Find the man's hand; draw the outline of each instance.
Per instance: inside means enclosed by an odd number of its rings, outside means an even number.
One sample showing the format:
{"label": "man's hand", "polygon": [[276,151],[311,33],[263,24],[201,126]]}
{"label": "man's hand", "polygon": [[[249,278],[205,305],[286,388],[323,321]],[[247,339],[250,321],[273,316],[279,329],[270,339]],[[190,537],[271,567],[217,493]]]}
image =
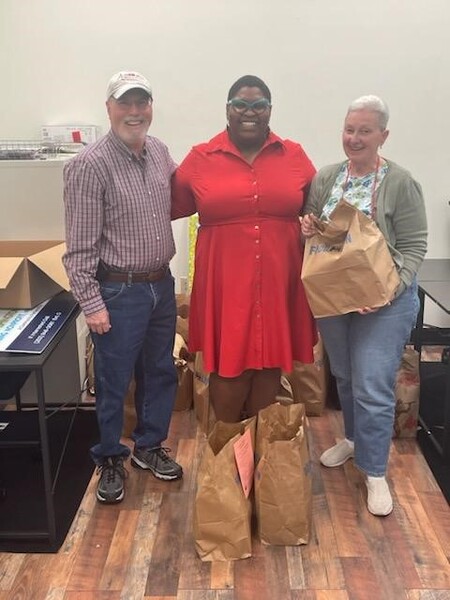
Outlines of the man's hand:
{"label": "man's hand", "polygon": [[109,316],[109,312],[105,309],[86,316],[86,322],[90,330],[93,332],[101,335],[105,333],[108,333],[111,327]]}

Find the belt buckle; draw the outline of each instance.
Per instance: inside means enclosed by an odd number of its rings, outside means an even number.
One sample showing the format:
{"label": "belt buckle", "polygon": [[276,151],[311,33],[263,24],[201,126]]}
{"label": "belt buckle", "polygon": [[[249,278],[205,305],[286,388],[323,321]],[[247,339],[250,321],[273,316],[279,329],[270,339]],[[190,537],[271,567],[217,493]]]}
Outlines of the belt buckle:
{"label": "belt buckle", "polygon": [[130,271],[128,271],[127,276],[127,286],[131,286],[133,282],[133,273]]}

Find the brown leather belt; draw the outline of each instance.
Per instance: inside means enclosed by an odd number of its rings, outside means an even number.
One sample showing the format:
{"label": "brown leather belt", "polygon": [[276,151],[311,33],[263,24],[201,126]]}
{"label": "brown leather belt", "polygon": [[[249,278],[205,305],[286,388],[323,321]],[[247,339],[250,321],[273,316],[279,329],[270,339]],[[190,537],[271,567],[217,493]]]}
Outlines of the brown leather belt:
{"label": "brown leather belt", "polygon": [[161,280],[166,274],[168,270],[168,266],[165,266],[156,271],[144,272],[131,272],[113,271],[103,267],[97,273],[97,278],[99,281],[120,282],[126,283],[129,285],[133,283],[152,283]]}

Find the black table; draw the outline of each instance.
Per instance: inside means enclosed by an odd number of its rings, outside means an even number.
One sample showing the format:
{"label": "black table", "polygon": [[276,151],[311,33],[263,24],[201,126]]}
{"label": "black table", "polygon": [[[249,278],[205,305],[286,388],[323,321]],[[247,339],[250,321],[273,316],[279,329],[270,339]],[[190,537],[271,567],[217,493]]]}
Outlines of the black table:
{"label": "black table", "polygon": [[[445,313],[450,315],[450,259],[426,259],[419,271],[418,277],[419,287],[419,294],[421,305],[416,327],[413,337],[415,348],[420,352],[423,345],[435,345],[450,346],[450,328],[424,325],[424,315],[425,303],[429,301],[433,302]],[[443,383],[441,391],[443,402],[443,423],[429,423],[430,418],[427,412],[427,403],[430,398],[425,398],[421,389],[421,394],[419,410],[419,422],[426,432],[428,437],[431,441],[442,458],[444,464],[450,463],[450,361],[446,365],[427,363],[421,363],[421,380],[425,380],[428,375],[427,370],[435,369],[435,375],[440,377]]]}
{"label": "black table", "polygon": [[[21,417],[21,413],[7,412],[3,414],[11,416],[11,429],[0,433],[0,448],[25,447],[39,447],[41,451],[44,482],[46,511],[47,515],[48,530],[19,532],[13,531],[0,531],[0,539],[22,538],[31,539],[48,539],[51,544],[55,543],[56,537],[55,510],[53,497],[58,471],[52,473],[50,460],[46,400],[45,402],[44,367],[47,361],[64,338],[80,311],[75,301],[68,292],[62,292],[71,298],[74,308],[61,329],[43,352],[39,354],[31,354],[0,352],[0,372],[34,372],[36,379],[36,395],[38,419],[38,428],[36,439],[32,439],[22,436],[14,437],[14,429]],[[29,422],[30,411],[26,410],[23,416]]]}

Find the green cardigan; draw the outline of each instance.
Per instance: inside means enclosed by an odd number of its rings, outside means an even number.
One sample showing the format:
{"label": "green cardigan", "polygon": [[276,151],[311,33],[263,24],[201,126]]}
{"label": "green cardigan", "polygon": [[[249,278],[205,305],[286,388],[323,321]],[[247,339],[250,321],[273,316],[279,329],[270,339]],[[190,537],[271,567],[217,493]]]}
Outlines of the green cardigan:
{"label": "green cardigan", "polygon": [[[427,250],[427,224],[424,200],[421,187],[411,176],[409,172],[393,162],[388,160],[388,170],[378,189],[376,200],[376,223],[385,237],[392,256],[400,275],[401,283],[397,291],[396,296],[400,295],[412,282],[422,262]],[[323,167],[316,175],[312,183],[303,214],[311,213],[320,218],[322,210],[328,199],[339,171],[344,162]]]}

